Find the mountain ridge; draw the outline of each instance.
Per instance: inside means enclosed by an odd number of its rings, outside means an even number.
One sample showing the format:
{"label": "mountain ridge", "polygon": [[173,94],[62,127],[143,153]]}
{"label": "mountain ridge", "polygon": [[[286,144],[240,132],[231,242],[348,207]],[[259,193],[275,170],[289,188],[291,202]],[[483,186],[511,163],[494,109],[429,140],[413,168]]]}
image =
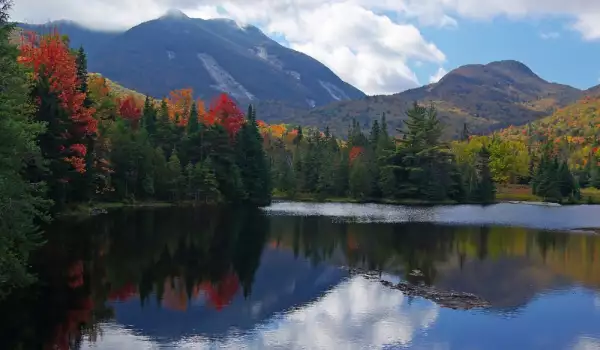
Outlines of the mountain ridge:
{"label": "mountain ridge", "polygon": [[513,60],[504,60],[481,64],[471,64],[458,67],[449,72],[437,82],[391,95],[370,96],[357,100],[336,102],[323,107],[316,108],[303,115],[306,124],[321,126],[329,125],[336,133],[343,132],[354,117],[366,128],[384,113],[392,128],[401,128],[405,116],[404,112],[416,101],[423,104],[434,104],[443,122],[449,126],[446,137],[456,137],[466,122],[474,133],[486,133],[511,125],[521,125],[552,114],[557,109],[565,106],[580,98],[586,92],[568,85],[549,82],[541,78],[523,63]]}
{"label": "mountain ridge", "polygon": [[[59,23],[57,30],[70,36],[72,47],[83,46],[88,54],[88,69],[137,91],[158,98],[168,95],[169,91],[184,87],[193,88],[200,98],[207,99],[221,92],[227,93],[243,104],[261,102],[267,109],[270,101],[283,101],[302,109],[322,106],[332,101],[364,97],[364,93],[341,79],[330,69],[310,56],[283,46],[270,38],[254,25],[241,26],[231,20],[221,19],[207,20],[191,18],[176,10],[171,10],[159,18],[144,22],[123,32],[93,32],[72,23]],[[52,27],[51,23],[42,26],[20,25],[26,29],[40,31]]]}
{"label": "mountain ridge", "polygon": [[[600,95],[600,84],[584,91],[565,84],[546,81],[525,64],[515,60],[502,60],[481,64],[468,64],[453,69],[437,82],[390,95],[367,96],[338,77],[328,68],[310,56],[287,48],[271,39],[256,27],[240,25],[234,21],[226,19],[207,20],[192,18],[177,10],[169,10],[163,16],[120,32],[101,32],[89,30],[77,23],[66,21],[55,22],[60,32],[70,36],[72,46],[77,47],[83,45],[88,53],[89,68],[126,87],[157,98],[165,97],[169,91],[189,86],[202,98],[207,100],[221,91],[226,92],[243,104],[254,103],[265,121],[309,125],[323,128],[327,126],[338,135],[344,135],[354,117],[365,129],[385,112],[391,128],[401,128],[405,110],[415,101],[436,106],[443,122],[449,126],[446,137],[456,137],[466,122],[473,133],[484,134],[512,125],[518,126],[550,115],[555,111],[587,95]],[[22,25],[27,29],[40,29],[40,26]]]}

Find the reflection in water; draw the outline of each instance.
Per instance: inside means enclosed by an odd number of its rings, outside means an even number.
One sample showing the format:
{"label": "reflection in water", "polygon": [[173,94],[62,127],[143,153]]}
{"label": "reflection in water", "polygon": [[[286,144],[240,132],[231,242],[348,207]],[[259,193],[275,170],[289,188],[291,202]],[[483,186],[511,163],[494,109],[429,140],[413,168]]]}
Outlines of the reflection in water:
{"label": "reflection in water", "polygon": [[266,213],[300,216],[324,216],[335,217],[340,220],[349,220],[355,222],[379,222],[394,223],[417,222],[432,222],[444,224],[495,225],[521,227],[557,229],[600,228],[600,218],[597,214],[600,206],[596,205],[588,205],[556,207],[552,206],[504,203],[486,206],[472,205],[426,206],[403,206],[376,204],[318,203],[282,202],[265,209]]}
{"label": "reflection in water", "polygon": [[[180,208],[116,213],[80,222],[57,223],[48,233],[49,241],[32,261],[41,283],[0,305],[0,348],[52,349],[111,348],[139,349],[167,345],[183,348],[200,348],[204,345],[230,347],[255,347],[360,348],[393,344],[429,348],[451,344],[448,348],[542,348],[548,342],[547,327],[562,329],[552,332],[553,342],[565,348],[584,349],[599,343],[600,301],[586,290],[600,291],[600,236],[570,235],[563,232],[501,227],[449,226],[425,222],[443,216],[438,208],[420,208],[405,215],[414,223],[391,224],[393,215],[354,222],[322,216],[305,216],[307,211],[323,210],[323,206],[285,204],[269,209],[267,217],[258,211]],[[387,279],[402,279],[480,295],[492,304],[490,311],[461,312],[443,309],[424,299],[404,297],[400,292],[349,273],[343,265],[379,272]],[[497,328],[513,329],[513,340],[493,339]],[[375,211],[372,206],[352,206],[349,212],[364,217]],[[469,327],[492,333],[478,342],[468,337]],[[348,217],[346,206],[327,205],[327,213]],[[294,206],[302,206],[297,216],[286,214]],[[534,210],[550,210],[557,217],[564,215],[556,209],[539,207]],[[472,220],[486,210],[475,207]],[[523,324],[538,333],[522,333]],[[531,226],[542,226],[532,217]],[[561,317],[547,317],[554,312]]]}

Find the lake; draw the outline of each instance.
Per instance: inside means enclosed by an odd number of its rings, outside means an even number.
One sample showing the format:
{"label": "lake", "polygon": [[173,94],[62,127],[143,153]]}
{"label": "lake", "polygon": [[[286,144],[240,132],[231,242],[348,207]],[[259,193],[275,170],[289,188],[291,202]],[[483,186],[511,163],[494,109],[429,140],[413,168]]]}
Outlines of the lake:
{"label": "lake", "polygon": [[[32,258],[32,268],[40,278],[37,284],[0,304],[0,349],[403,349],[600,349],[600,235],[573,229],[600,227],[600,206],[573,206],[553,207],[515,204],[414,207],[359,204],[321,204],[278,202],[265,209],[174,208],[121,210],[83,220],[56,221],[45,235],[47,242]],[[383,282],[404,282],[441,291],[468,292],[486,300],[490,306],[466,310],[447,308],[431,298],[406,295]]]}

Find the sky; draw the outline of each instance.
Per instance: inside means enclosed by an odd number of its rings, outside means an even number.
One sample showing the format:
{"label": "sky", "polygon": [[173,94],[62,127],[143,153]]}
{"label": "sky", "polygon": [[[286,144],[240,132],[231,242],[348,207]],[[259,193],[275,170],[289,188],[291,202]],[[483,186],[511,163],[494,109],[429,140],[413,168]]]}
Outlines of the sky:
{"label": "sky", "polygon": [[483,64],[498,60],[513,59],[523,62],[544,79],[585,89],[600,84],[600,0],[84,0],[15,0],[11,15],[13,20],[31,23],[44,23],[51,20],[72,20],[94,29],[122,30],[161,16],[169,9],[176,8],[190,16],[208,19],[225,17],[235,20],[242,25],[251,24],[261,28],[265,33],[284,45],[312,56],[326,65],[344,80],[370,95],[395,93],[437,81],[450,70],[465,64]]}

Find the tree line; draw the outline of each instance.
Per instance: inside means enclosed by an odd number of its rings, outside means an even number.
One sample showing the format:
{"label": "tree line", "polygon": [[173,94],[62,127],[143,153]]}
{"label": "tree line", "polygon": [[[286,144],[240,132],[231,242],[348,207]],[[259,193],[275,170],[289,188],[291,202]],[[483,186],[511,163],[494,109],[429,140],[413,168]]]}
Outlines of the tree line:
{"label": "tree line", "polygon": [[0,246],[0,283],[4,292],[31,280],[25,268],[28,254],[40,241],[38,225],[73,204],[90,202],[151,200],[241,204],[255,206],[269,205],[273,193],[290,198],[314,197],[319,200],[344,197],[364,201],[398,202],[408,200],[433,202],[490,203],[495,201],[496,184],[506,181],[507,164],[527,168],[525,177],[519,176],[519,181],[532,182],[535,193],[552,200],[578,196],[578,187],[585,183],[600,185],[597,162],[589,162],[588,177],[574,174],[550,144],[544,152],[532,152],[525,163],[498,139],[471,138],[465,126],[462,142],[447,142],[442,139],[442,126],[434,106],[422,106],[416,103],[407,112],[404,127],[392,135],[389,131],[385,114],[370,126],[370,132],[364,133],[358,121],[353,121],[343,137],[312,128],[292,125],[267,125],[257,119],[257,112],[251,105],[245,114],[229,96],[221,94],[206,107],[201,99],[194,100],[192,89],[177,90],[161,100],[114,91],[106,78],[88,73],[85,51],[69,49],[69,39],[54,32],[46,35],[26,34],[18,47],[8,41],[15,28],[7,22],[10,0],[0,0],[0,133]]}
{"label": "tree line", "polygon": [[363,201],[390,201],[409,200],[489,203],[495,200],[495,187],[490,168],[490,154],[484,146],[478,151],[474,162],[461,164],[457,160],[447,142],[441,139],[443,127],[433,106],[425,107],[416,103],[408,110],[404,128],[398,131],[401,135],[398,139],[389,134],[385,113],[380,120],[374,122],[369,133],[364,133],[355,119],[350,126],[346,141],[339,140],[326,129],[324,133],[317,130],[304,131],[300,126],[294,132],[292,142],[287,146],[283,140],[272,141],[266,149],[271,158],[273,183],[276,190],[292,198],[307,194],[313,195],[318,199],[337,197],[349,197]]}
{"label": "tree line", "polygon": [[0,232],[0,297],[14,288],[32,282],[26,268],[28,255],[41,241],[39,225],[75,203],[110,201],[162,200],[169,201],[187,200],[206,203],[228,203],[257,206],[270,204],[272,191],[269,162],[264,149],[254,109],[250,106],[245,114],[225,93],[213,100],[208,111],[189,98],[191,93],[184,89],[162,100],[146,99],[141,101],[133,96],[120,96],[109,88],[106,79],[89,77],[85,50],[70,50],[68,38],[55,32],[40,36],[34,33],[24,34],[18,47],[9,41],[16,28],[7,21],[11,0],[0,0]]}

